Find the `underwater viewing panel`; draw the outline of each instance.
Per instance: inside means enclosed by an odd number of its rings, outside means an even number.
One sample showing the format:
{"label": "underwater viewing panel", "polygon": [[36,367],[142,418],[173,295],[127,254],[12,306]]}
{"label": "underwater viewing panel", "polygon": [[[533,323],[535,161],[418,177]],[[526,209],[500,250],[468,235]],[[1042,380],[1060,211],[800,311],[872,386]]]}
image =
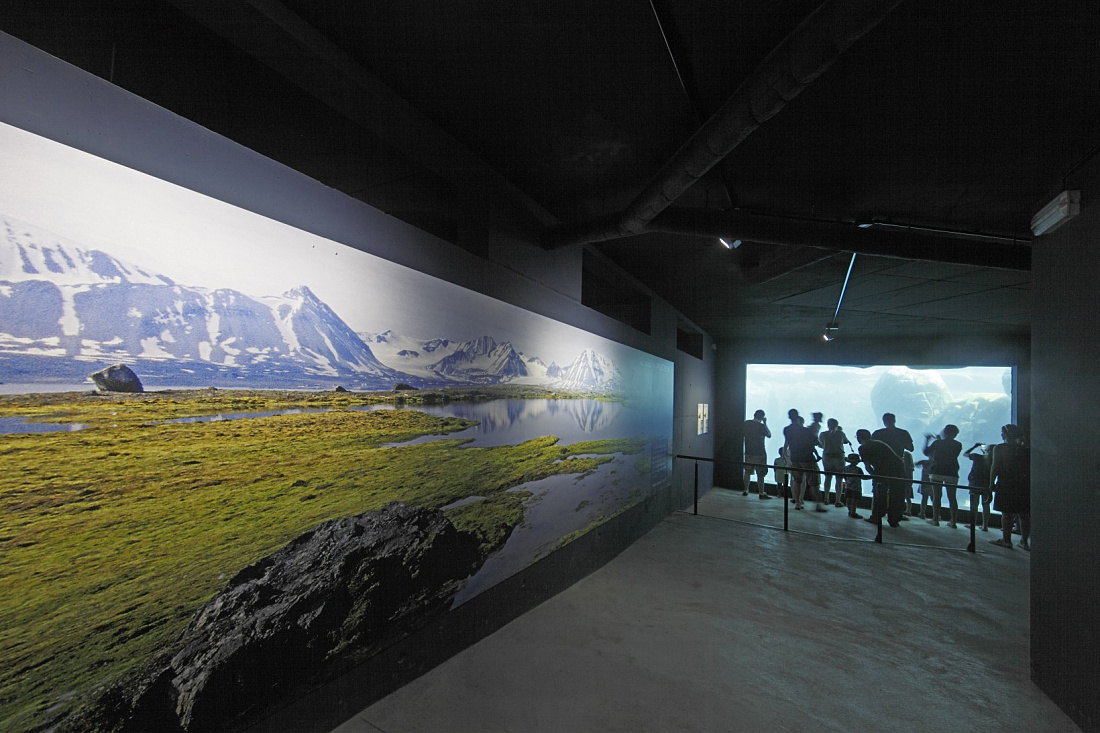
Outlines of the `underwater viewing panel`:
{"label": "underwater viewing panel", "polygon": [[[857,429],[865,428],[873,432],[883,426],[882,415],[888,412],[896,415],[898,427],[909,431],[914,441],[914,463],[924,459],[923,449],[927,435],[942,435],[945,425],[952,424],[959,428],[958,440],[965,451],[980,442],[979,451],[988,451],[988,446],[1000,443],[1000,427],[1012,420],[1012,368],[980,366],[921,368],[883,365],[867,367],[823,365],[749,364],[746,377],[746,419],[757,409],[765,410],[773,437],[766,442],[770,461],[774,462],[783,444],[782,430],[788,423],[788,410],[794,408],[810,423],[814,412],[822,412],[825,420],[836,418],[854,448],[858,448],[855,436]],[[960,483],[965,484],[970,465],[966,458],[960,458]],[[958,491],[960,506],[969,507],[968,492]]]}
{"label": "underwater viewing panel", "polygon": [[0,553],[0,730],[197,729],[238,728],[356,665],[510,576],[670,487],[674,368],[671,362],[10,126],[0,125]]}

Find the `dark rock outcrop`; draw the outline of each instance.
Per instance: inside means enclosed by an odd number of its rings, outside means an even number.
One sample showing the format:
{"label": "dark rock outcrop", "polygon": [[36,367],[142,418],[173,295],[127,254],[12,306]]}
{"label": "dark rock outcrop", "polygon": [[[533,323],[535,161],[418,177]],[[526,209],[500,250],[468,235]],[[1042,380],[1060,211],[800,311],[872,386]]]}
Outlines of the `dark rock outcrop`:
{"label": "dark rock outcrop", "polygon": [[140,393],[144,391],[142,383],[132,369],[124,364],[115,364],[90,375],[98,388],[103,391],[133,393]]}
{"label": "dark rock outcrop", "polygon": [[145,675],[141,683],[103,696],[95,723],[109,729],[137,731],[154,724],[158,730],[208,731],[238,728],[360,662],[448,610],[467,577],[483,563],[475,536],[457,530],[441,512],[393,503],[382,509],[326,522],[240,572],[228,584],[226,588],[198,610],[171,653]]}
{"label": "dark rock outcrop", "polygon": [[418,388],[403,382],[399,382],[395,383],[392,391],[413,391]]}

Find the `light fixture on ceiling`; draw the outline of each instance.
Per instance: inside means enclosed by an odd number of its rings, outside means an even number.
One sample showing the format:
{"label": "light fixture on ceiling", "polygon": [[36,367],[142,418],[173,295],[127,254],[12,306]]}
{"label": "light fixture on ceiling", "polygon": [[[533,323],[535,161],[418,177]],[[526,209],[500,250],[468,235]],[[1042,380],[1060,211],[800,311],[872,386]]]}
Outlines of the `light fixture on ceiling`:
{"label": "light fixture on ceiling", "polygon": [[719,237],[719,241],[725,248],[730,249],[736,249],[742,244],[742,240],[738,239],[734,239],[732,243],[723,238]]}
{"label": "light fixture on ceiling", "polygon": [[1064,190],[1033,217],[1031,221],[1031,230],[1035,236],[1040,236],[1054,231],[1071,218],[1079,214],[1080,210],[1080,190]]}
{"label": "light fixture on ceiling", "polygon": [[852,253],[852,255],[833,318],[830,322],[826,324],[823,339],[827,342],[834,340],[839,329],[839,325],[837,319],[851,275],[856,257],[856,253]]}

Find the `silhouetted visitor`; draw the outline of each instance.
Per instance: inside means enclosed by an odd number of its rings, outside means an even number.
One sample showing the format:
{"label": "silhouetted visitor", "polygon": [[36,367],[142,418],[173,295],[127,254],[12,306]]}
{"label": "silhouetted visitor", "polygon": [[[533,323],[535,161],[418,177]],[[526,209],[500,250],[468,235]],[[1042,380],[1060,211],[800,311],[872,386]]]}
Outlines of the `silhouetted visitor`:
{"label": "silhouetted visitor", "polygon": [[915,465],[912,452],[907,450],[902,453],[902,458],[906,477],[904,498],[905,496],[905,507],[900,521],[909,521],[909,517],[913,511],[913,501],[914,497],[913,484],[913,477],[915,469]]}
{"label": "silhouetted visitor", "polygon": [[888,412],[883,414],[882,419],[884,426],[871,434],[871,438],[885,443],[900,457],[905,450],[914,451],[915,447],[910,433],[906,430],[896,427],[896,415]]}
{"label": "silhouetted visitor", "polygon": [[872,479],[873,504],[871,516],[866,520],[880,525],[882,518],[885,514],[891,527],[898,527],[904,507],[904,465],[900,456],[887,443],[872,438],[871,433],[865,429],[861,429],[855,434],[860,445],[859,455],[871,474],[876,477]]}
{"label": "silhouetted visitor", "polygon": [[778,496],[782,497],[786,497],[789,484],[789,470],[790,463],[784,450],[781,448],[775,463],[774,473]]}
{"label": "silhouetted visitor", "polygon": [[791,408],[788,412],[789,424],[783,428],[784,443],[781,449],[781,454],[787,461],[788,475],[791,491],[791,500],[797,510],[801,508],[802,497],[800,487],[801,481],[795,480],[801,476],[794,472],[790,454],[790,439],[794,432],[802,427],[803,421],[796,408]]}
{"label": "silhouetted visitor", "polygon": [[927,506],[932,494],[932,488],[929,482],[929,468],[931,461],[926,458],[916,462],[915,466],[920,469],[920,486],[921,502],[919,516],[920,519],[924,520],[928,518]]}
{"label": "silhouetted visitor", "polygon": [[812,412],[812,422],[808,427],[812,430],[816,438],[820,433],[823,417],[823,413],[819,412]]}
{"label": "silhouetted visitor", "polygon": [[941,500],[941,492],[946,488],[950,512],[949,527],[956,528],[958,508],[956,490],[958,482],[959,468],[958,457],[962,450],[961,444],[955,439],[959,432],[958,426],[947,424],[943,431],[943,437],[926,434],[924,452],[931,462],[929,468],[929,479],[932,483],[933,509],[932,526],[939,526],[939,519]]}
{"label": "silhouetted visitor", "polygon": [[[816,488],[817,465],[815,448],[817,444],[817,436],[813,430],[803,425],[803,419],[793,407],[788,413],[792,423],[784,428],[785,443],[784,448],[788,453],[795,507],[798,511],[803,509],[803,500],[807,487]],[[815,507],[817,511],[827,511],[819,501]]]}
{"label": "silhouetted visitor", "polygon": [[822,425],[823,413],[814,411],[811,415],[813,421],[806,427],[812,432],[814,439],[814,460],[815,462],[814,471],[808,474],[807,485],[807,498],[819,503],[823,502],[819,494],[821,479],[816,462],[820,460],[816,450],[819,444],[819,438]]}
{"label": "silhouetted visitor", "polygon": [[980,526],[981,531],[988,531],[992,493],[989,489],[990,463],[982,448],[983,444],[979,442],[965,451],[964,455],[973,462],[968,477],[967,482],[971,488],[971,508],[972,522],[977,522],[977,507],[974,500],[975,496],[982,507],[982,518]]}
{"label": "silhouetted visitor", "polygon": [[1012,548],[1011,534],[1014,514],[1020,519],[1021,547],[1030,551],[1029,539],[1030,533],[1030,452],[1025,443],[1022,430],[1015,424],[1005,424],[1000,431],[1004,442],[993,447],[990,477],[990,485],[995,495],[994,508],[1001,513],[1002,539],[990,541],[1001,547]]}
{"label": "silhouetted visitor", "polygon": [[844,495],[849,517],[859,519],[863,517],[857,513],[862,495],[862,484],[864,472],[860,466],[860,456],[855,453],[847,454],[847,463],[844,469]]}
{"label": "silhouetted visitor", "polygon": [[830,418],[827,422],[828,431],[819,435],[819,443],[823,449],[822,470],[824,474],[823,491],[823,500],[827,505],[829,501],[829,493],[833,478],[836,477],[836,496],[835,507],[841,507],[841,480],[839,474],[845,470],[845,445],[852,445],[835,418]]}
{"label": "silhouetted visitor", "polygon": [[771,430],[767,427],[765,411],[757,409],[752,420],[746,420],[743,427],[744,447],[744,458],[745,462],[743,480],[744,487],[742,495],[747,496],[752,472],[756,472],[759,499],[771,499],[764,487],[765,478],[768,472],[765,439],[772,437]]}

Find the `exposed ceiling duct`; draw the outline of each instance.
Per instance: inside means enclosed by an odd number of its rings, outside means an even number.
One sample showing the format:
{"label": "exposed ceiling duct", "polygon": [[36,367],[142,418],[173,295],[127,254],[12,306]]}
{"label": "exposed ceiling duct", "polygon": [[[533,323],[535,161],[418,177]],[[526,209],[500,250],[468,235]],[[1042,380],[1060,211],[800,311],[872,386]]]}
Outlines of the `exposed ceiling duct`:
{"label": "exposed ceiling duct", "polygon": [[821,5],[772,51],[751,76],[747,78],[721,108],[673,156],[612,225],[607,222],[577,231],[566,238],[561,232],[551,235],[549,246],[557,247],[601,241],[644,233],[649,223],[760,126],[784,108],[786,104],[829,68],[843,51],[871,30],[899,4],[902,0],[832,0]]}

